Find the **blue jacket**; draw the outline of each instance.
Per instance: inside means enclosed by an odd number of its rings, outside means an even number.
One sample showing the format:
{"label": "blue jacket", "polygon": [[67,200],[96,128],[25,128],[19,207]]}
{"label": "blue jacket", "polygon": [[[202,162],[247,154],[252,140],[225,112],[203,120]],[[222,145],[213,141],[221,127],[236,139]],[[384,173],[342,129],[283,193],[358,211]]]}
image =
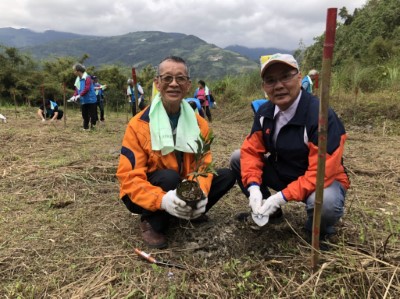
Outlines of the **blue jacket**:
{"label": "blue jacket", "polygon": [[254,113],[256,113],[261,106],[262,105],[266,103],[267,101],[268,103],[268,99],[256,99],[251,102],[251,107]]}
{"label": "blue jacket", "polygon": [[79,79],[80,83],[80,89],[76,88],[75,95],[79,94],[80,96],[80,101],[81,105],[93,103],[97,103],[97,98],[94,87],[93,82],[90,76],[86,75]]}
{"label": "blue jacket", "polygon": [[311,94],[312,94],[312,90],[313,84],[311,79],[308,75],[306,76],[305,76],[302,80],[301,84],[304,89]]}
{"label": "blue jacket", "polygon": [[198,112],[200,116],[204,117],[204,113],[202,108],[201,105],[200,100],[196,98],[186,98],[185,101],[189,102],[187,103],[194,102],[195,102],[197,107],[197,112]]}
{"label": "blue jacket", "polygon": [[[261,185],[264,162],[264,155],[268,153],[268,159],[278,176],[287,186],[281,191],[287,200],[302,201],[315,190],[318,154],[319,99],[303,90],[294,116],[287,124],[282,127],[277,137],[275,145],[273,141],[275,126],[274,115],[275,105],[270,101],[262,105],[255,114],[252,130],[243,143],[241,149],[241,164],[242,180],[245,187],[252,183]],[[336,179],[346,190],[350,184],[342,162],[345,141],[347,136],[343,125],[333,110],[329,108],[328,117],[327,148],[326,159],[325,186],[330,186]]]}
{"label": "blue jacket", "polygon": [[[127,90],[127,95],[130,96],[131,100],[130,103],[133,104],[135,103],[135,90],[133,86],[128,85]],[[144,94],[140,91],[143,91],[143,89],[142,87],[138,82],[136,86],[137,86],[138,96],[140,99],[143,95]],[[140,104],[140,101],[139,102]]]}

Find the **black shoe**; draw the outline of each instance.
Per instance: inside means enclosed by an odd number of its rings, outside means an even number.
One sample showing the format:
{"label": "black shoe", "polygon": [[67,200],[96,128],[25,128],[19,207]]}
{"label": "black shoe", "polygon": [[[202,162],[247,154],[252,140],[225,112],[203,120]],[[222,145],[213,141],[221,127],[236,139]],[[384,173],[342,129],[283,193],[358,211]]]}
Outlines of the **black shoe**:
{"label": "black shoe", "polygon": [[280,208],[272,214],[269,218],[269,222],[268,223],[274,224],[278,224],[283,222],[283,213],[281,208]]}
{"label": "black shoe", "polygon": [[207,222],[209,221],[209,217],[205,214],[201,214],[199,217],[189,220],[193,223],[202,223]]}
{"label": "black shoe", "polygon": [[235,215],[235,219],[240,222],[244,222],[248,221],[249,215],[250,217],[250,212],[239,212],[239,213]]}

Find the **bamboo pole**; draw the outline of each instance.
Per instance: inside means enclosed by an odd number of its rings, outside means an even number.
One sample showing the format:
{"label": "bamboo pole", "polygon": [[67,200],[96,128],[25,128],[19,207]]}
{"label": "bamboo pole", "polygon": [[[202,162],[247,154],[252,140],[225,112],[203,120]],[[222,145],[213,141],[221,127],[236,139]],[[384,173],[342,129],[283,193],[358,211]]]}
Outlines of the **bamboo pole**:
{"label": "bamboo pole", "polygon": [[323,197],[325,176],[325,166],[327,142],[327,133],[329,98],[329,94],[331,74],[331,68],[335,38],[337,12],[337,8],[328,8],[323,56],[322,67],[321,102],[320,100],[319,115],[318,140],[318,160],[316,186],[316,194],[313,217],[312,240],[312,268],[314,273],[318,270],[319,254],[319,244],[321,216],[321,210],[323,201]]}
{"label": "bamboo pole", "polygon": [[64,121],[64,128],[68,127],[67,126],[66,120],[67,116],[67,111],[66,94],[66,84],[67,83],[63,82],[63,99],[64,113],[64,117],[63,115]]}
{"label": "bamboo pole", "polygon": [[45,101],[44,88],[44,84],[42,84],[41,87],[41,93],[42,97],[43,107],[44,118],[46,119],[47,111]]}
{"label": "bamboo pole", "polygon": [[15,117],[18,118],[17,104],[16,97],[16,92],[15,87],[12,91],[13,97],[15,108]]}
{"label": "bamboo pole", "polygon": [[[122,94],[123,92],[123,97],[124,101],[123,102],[122,109],[125,109],[126,115],[126,123],[128,123],[129,119],[129,114],[131,113],[129,109],[131,104],[130,101],[132,100],[127,101],[128,96],[127,95],[127,90],[123,89]],[[118,108],[118,96],[117,98],[117,110]],[[117,114],[118,116],[118,113]]]}

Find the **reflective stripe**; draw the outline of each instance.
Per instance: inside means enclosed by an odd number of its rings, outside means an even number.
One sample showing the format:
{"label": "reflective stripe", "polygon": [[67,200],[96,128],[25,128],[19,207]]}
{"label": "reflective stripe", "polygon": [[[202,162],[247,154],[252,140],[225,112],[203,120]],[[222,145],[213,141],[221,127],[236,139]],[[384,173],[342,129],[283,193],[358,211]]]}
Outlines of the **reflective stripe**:
{"label": "reflective stripe", "polygon": [[130,162],[132,167],[133,170],[135,166],[135,157],[133,151],[132,151],[126,147],[122,146],[121,151],[121,155],[125,156]]}

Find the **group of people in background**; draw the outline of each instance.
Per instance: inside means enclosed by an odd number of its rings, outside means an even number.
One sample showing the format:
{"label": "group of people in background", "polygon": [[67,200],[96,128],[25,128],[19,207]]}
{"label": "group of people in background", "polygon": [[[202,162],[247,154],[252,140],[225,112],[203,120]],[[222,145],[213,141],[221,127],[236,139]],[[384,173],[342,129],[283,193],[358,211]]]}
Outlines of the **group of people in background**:
{"label": "group of people in background", "polygon": [[[72,66],[76,79],[74,85],[74,94],[67,102],[80,102],[83,121],[83,130],[87,130],[94,129],[98,121],[105,122],[104,113],[104,91],[107,87],[107,84],[102,85],[97,76],[88,74],[84,65],[77,63]],[[191,104],[193,109],[203,117],[207,116],[209,122],[212,122],[210,107],[215,107],[216,104],[210,90],[203,80],[199,80],[197,89],[195,90],[193,98],[185,99]],[[126,96],[131,107],[132,117],[138,113],[137,109],[142,110],[146,107],[144,91],[140,83],[135,84],[133,79],[127,79],[127,85]],[[59,108],[57,103],[53,96],[46,96],[45,105],[41,104],[37,113],[43,123],[48,119],[51,121],[63,119],[63,111]],[[136,104],[136,95],[138,98],[138,104]],[[97,108],[99,108],[99,115]]]}
{"label": "group of people in background", "polygon": [[[76,78],[74,84],[74,95],[66,102],[79,102],[81,106],[81,110],[83,122],[83,130],[95,129],[97,121],[104,122],[104,91],[107,87],[107,85],[100,84],[97,76],[90,76],[86,71],[85,66],[79,63],[75,63],[72,68]],[[57,103],[52,95],[47,95],[46,98],[45,103],[40,105],[37,113],[43,123],[48,119],[51,121],[63,119],[63,111],[59,108]],[[99,108],[100,116],[99,116],[97,108]]]}

